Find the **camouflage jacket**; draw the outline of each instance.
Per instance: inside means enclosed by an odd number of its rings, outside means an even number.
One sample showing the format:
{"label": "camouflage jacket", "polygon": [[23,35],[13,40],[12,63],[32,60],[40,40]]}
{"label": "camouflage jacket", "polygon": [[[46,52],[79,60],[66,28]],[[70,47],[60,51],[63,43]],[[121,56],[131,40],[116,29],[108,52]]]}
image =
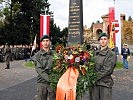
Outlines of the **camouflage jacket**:
{"label": "camouflage jacket", "polygon": [[40,83],[48,83],[49,81],[48,73],[49,74],[50,73],[52,64],[52,54],[53,54],[51,50],[48,52],[47,52],[42,49],[40,50],[31,58],[35,63],[35,67],[37,74],[38,72],[37,82]]}
{"label": "camouflage jacket", "polygon": [[4,48],[4,51],[5,59],[8,58],[10,58],[11,52],[11,48],[8,46]]}
{"label": "camouflage jacket", "polygon": [[96,84],[101,86],[112,87],[114,83],[112,78],[111,75],[112,74],[116,64],[117,58],[117,57],[114,52],[110,51],[112,50],[107,47],[106,49],[102,50],[97,50],[95,53],[95,70],[98,74],[97,80]]}

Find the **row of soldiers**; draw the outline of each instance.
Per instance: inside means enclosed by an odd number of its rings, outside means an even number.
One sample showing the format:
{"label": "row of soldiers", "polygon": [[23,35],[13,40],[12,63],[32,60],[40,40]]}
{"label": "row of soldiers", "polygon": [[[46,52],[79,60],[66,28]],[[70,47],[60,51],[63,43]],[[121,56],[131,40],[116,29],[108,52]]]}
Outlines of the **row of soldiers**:
{"label": "row of soldiers", "polygon": [[6,60],[5,57],[7,50],[6,49],[6,45],[7,47],[8,45],[10,50],[8,51],[10,55],[10,59],[11,61],[16,60],[21,60],[26,59],[24,60],[31,58],[29,57],[33,55],[33,52],[31,51],[32,49],[32,45],[13,45],[15,46],[11,45],[10,46],[6,43],[5,45],[1,45],[0,48],[0,62],[4,62]]}
{"label": "row of soldiers", "polygon": [[[38,50],[39,49],[34,49],[36,50],[32,51],[32,45],[9,45],[6,43],[5,45],[1,45],[0,48],[0,62],[4,62],[5,60],[6,50],[6,46],[9,46],[10,50],[10,59],[11,61],[16,60],[22,60],[26,59],[24,60],[28,59],[35,54]],[[87,46],[87,50],[94,49],[96,48],[94,48],[95,46],[88,44]]]}

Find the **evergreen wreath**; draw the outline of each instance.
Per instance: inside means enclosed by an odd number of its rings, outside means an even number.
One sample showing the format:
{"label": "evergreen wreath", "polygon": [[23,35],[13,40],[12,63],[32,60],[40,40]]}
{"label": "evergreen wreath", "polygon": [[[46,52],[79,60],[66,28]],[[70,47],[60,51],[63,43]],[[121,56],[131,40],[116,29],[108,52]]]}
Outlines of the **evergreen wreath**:
{"label": "evergreen wreath", "polygon": [[73,47],[69,47],[65,48],[61,45],[58,45],[55,49],[56,52],[53,55],[53,61],[52,70],[50,74],[49,75],[50,81],[50,85],[52,88],[52,89],[56,91],[56,87],[58,82],[60,78],[66,71],[70,66],[75,67],[79,70],[79,74],[80,72],[77,82],[76,89],[76,93],[78,96],[82,96],[85,92],[86,91],[94,85],[96,80],[97,75],[94,70],[94,59],[93,52],[91,49],[90,51],[86,50],[85,46],[79,47],[81,48]]}

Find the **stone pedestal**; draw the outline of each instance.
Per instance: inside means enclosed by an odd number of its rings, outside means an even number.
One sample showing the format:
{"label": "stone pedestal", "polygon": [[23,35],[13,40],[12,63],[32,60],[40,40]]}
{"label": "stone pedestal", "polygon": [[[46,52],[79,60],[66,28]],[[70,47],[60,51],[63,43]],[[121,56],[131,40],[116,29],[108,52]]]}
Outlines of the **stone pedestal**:
{"label": "stone pedestal", "polygon": [[69,18],[68,33],[68,45],[80,43],[81,45],[83,42],[83,7],[82,0],[70,0],[69,3]]}

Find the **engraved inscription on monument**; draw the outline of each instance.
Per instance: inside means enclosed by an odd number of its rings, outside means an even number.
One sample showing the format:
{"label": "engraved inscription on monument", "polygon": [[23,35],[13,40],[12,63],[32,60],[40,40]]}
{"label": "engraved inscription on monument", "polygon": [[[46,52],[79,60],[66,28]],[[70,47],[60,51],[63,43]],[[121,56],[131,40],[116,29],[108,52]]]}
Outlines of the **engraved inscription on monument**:
{"label": "engraved inscription on monument", "polygon": [[69,5],[69,19],[68,34],[68,44],[73,43],[78,43],[82,44],[83,42],[83,13],[82,0],[70,0]]}

